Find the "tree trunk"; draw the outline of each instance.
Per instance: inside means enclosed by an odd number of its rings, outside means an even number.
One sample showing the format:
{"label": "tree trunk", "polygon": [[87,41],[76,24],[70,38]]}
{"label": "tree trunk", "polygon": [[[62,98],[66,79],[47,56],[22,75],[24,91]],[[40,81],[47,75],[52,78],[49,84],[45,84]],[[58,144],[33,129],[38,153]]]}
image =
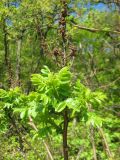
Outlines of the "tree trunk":
{"label": "tree trunk", "polygon": [[7,29],[5,19],[3,19],[3,26],[4,40],[4,44],[5,58],[5,65],[7,69],[8,79],[8,87],[11,87],[12,85],[12,81],[13,77],[12,72],[10,59],[9,50],[9,46],[7,36]]}
{"label": "tree trunk", "polygon": [[16,86],[20,86],[20,63],[21,49],[21,45],[22,41],[20,38],[17,42],[17,50],[16,57],[17,61],[16,70]]}
{"label": "tree trunk", "polygon": [[64,160],[68,160],[68,149],[67,140],[67,136],[68,122],[68,115],[67,108],[65,108],[64,113],[64,121],[63,134],[63,150]]}

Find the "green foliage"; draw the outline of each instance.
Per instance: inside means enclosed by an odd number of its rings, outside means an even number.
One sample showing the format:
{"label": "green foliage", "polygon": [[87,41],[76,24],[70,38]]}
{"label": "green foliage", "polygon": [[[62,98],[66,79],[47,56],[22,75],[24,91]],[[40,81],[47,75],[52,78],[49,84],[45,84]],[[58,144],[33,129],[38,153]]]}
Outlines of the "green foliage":
{"label": "green foliage", "polygon": [[[66,1],[68,5],[67,9],[66,26],[66,41],[65,47],[63,44],[60,32],[60,18],[63,11],[63,6],[60,1],[52,0],[26,0],[22,1],[18,0],[1,0],[0,3],[0,147],[0,153],[1,159],[41,159],[46,160],[48,155],[43,144],[43,139],[47,142],[55,160],[59,160],[63,159],[62,142],[63,125],[64,121],[63,117],[64,111],[67,107],[69,124],[68,127],[68,137],[69,159],[84,159],[93,160],[93,145],[91,139],[91,125],[94,129],[93,136],[95,143],[97,159],[109,159],[108,153],[104,143],[103,137],[100,137],[99,128],[103,128],[104,134],[113,158],[119,160],[119,139],[120,135],[119,131],[120,101],[120,94],[119,90],[120,82],[120,55],[120,51],[119,20],[120,22],[119,5],[115,1],[111,4],[104,3],[93,0],[87,1],[77,0],[73,1],[69,0]],[[71,64],[71,68],[67,67],[60,69],[64,60],[67,64]],[[63,45],[65,49],[65,58],[63,55]],[[89,29],[97,29],[99,32],[92,31]],[[9,78],[11,78],[11,87]],[[33,122],[29,121],[31,117]],[[76,50],[73,55],[74,48]],[[58,51],[56,55],[54,51]],[[35,125],[37,130],[34,129]]]}
{"label": "green foliage", "polygon": [[[87,119],[83,117],[87,117],[88,121],[92,122],[92,125],[96,120],[97,126],[100,122],[100,120],[94,112],[90,112],[89,106],[92,105],[93,109],[96,104],[100,106],[105,97],[102,92],[93,92],[91,91],[82,84],[81,85],[80,80],[77,80],[74,84],[72,74],[69,69],[68,67],[63,67],[60,71],[56,73],[50,72],[49,68],[46,66],[41,70],[41,74],[36,74],[32,75],[31,81],[36,87],[36,92],[32,92],[28,95],[26,95],[22,94],[19,88],[11,89],[10,91],[0,90],[0,97],[2,101],[4,104],[3,108],[13,109],[15,113],[16,112],[20,112],[20,118],[22,119],[31,116],[36,119],[39,119],[39,121],[45,123],[45,124],[49,123],[49,119],[56,119],[57,112],[59,113],[63,112],[66,107],[71,111],[73,117],[73,115],[77,112],[81,113],[80,112],[84,113],[81,118],[82,119]],[[52,116],[50,115],[53,114]],[[59,118],[60,120],[60,115]]]}
{"label": "green foliage", "polygon": [[35,140],[37,136],[38,137],[43,137],[43,138],[49,135],[50,134],[54,134],[54,129],[55,129],[57,133],[61,133],[62,128],[61,124],[63,123],[63,118],[62,113],[66,107],[69,111],[69,118],[75,119],[74,118],[76,114],[80,114],[81,121],[82,119],[89,127],[92,123],[93,126],[100,127],[102,123],[102,119],[93,111],[91,113],[90,106],[94,108],[96,104],[100,106],[105,97],[103,93],[99,92],[93,92],[82,84],[78,79],[75,83],[73,80],[73,75],[70,71],[69,67],[65,67],[63,68],[58,72],[57,73],[51,72],[47,66],[46,66],[42,69],[41,70],[41,74],[36,74],[32,75],[31,81],[36,88],[36,91],[29,93],[28,95],[22,94],[21,90],[18,88],[11,89],[10,91],[0,90],[0,97],[1,101],[3,104],[2,108],[5,109],[12,109],[14,112],[14,114],[18,114],[19,112],[21,120],[25,121],[26,122],[29,117],[32,117],[38,129],[38,132],[36,133],[33,132],[34,135],[33,140]]}

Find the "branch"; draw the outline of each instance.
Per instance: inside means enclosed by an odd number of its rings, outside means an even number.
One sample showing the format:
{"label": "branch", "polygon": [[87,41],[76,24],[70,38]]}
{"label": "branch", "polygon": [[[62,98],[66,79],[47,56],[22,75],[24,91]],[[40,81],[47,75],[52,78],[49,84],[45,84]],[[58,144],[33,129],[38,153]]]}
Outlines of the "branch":
{"label": "branch", "polygon": [[106,4],[110,4],[114,3],[119,6],[120,4],[120,0],[108,0],[106,1],[102,0],[98,0],[94,2],[98,3],[102,3],[108,5]]}
{"label": "branch", "polygon": [[120,116],[120,112],[118,111],[113,110],[115,109],[104,107],[105,110],[110,111],[114,113],[118,116]]}
{"label": "branch", "polygon": [[[43,143],[45,147],[47,152],[50,159],[50,160],[54,160],[52,155],[50,151],[47,143],[43,140]],[[30,118],[29,116],[29,125],[33,127],[32,128],[36,131],[38,131],[38,129],[34,123],[31,116]]]}
{"label": "branch", "polygon": [[107,141],[102,128],[98,127],[98,129],[102,138],[103,138],[103,142],[105,147],[105,150],[108,156],[111,160],[113,160],[113,157],[109,147],[109,145]]}
{"label": "branch", "polygon": [[92,145],[93,153],[93,159],[96,160],[97,160],[96,146],[95,143],[94,132],[94,128],[92,124],[90,124],[90,140]]}
{"label": "branch", "polygon": [[82,152],[83,152],[84,148],[84,146],[81,146],[79,149],[76,159],[77,160],[79,160]]}
{"label": "branch", "polygon": [[114,84],[118,81],[120,80],[120,77],[118,77],[118,78],[108,84],[101,86],[98,88],[105,89],[108,87],[109,87]]}
{"label": "branch", "polygon": [[[120,77],[119,77],[113,81],[109,83],[104,85],[98,86],[100,84],[96,85],[92,85],[87,82],[87,85],[90,87],[99,87],[97,88],[105,90],[109,88],[107,87],[110,87],[116,83],[116,82],[120,80]],[[97,83],[98,83],[98,82],[97,81]]]}
{"label": "branch", "polygon": [[79,29],[85,30],[93,33],[103,32],[106,33],[110,33],[119,34],[120,36],[120,31],[114,31],[102,29],[91,28],[83,26],[80,26],[72,23],[73,25]]}

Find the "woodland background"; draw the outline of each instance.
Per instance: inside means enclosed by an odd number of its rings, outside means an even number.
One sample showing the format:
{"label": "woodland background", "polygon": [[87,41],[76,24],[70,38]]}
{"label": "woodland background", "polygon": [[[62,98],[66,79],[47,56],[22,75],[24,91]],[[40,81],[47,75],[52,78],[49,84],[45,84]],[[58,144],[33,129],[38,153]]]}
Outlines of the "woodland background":
{"label": "woodland background", "polygon": [[[120,154],[120,94],[120,0],[1,0],[0,3],[0,89],[0,160],[34,160],[38,159],[43,160],[94,160],[119,160]],[[88,111],[82,106],[73,116],[71,109],[68,112],[69,117],[66,137],[68,141],[67,147],[69,158],[63,153],[64,147],[62,143],[62,133],[65,129],[63,125],[65,121],[64,116],[66,109],[62,102],[61,110],[54,111],[54,107],[48,111],[43,111],[42,116],[40,111],[31,110],[31,112],[25,108],[29,99],[25,98],[35,91],[34,84],[40,85],[39,80],[31,79],[31,74],[41,74],[40,70],[45,67],[42,72],[52,72],[57,74],[61,68],[68,66],[73,76],[72,83],[75,83],[78,78],[85,87],[81,86],[87,95],[88,87],[92,92],[96,91],[102,93],[97,95],[98,99],[94,101],[95,106],[89,112],[91,112],[84,123],[85,116]],[[62,92],[69,95],[68,91],[71,88],[65,86]],[[48,102],[53,103],[44,96],[44,103],[49,107]],[[30,105],[34,108],[35,105],[29,97]],[[70,74],[67,69],[64,74]],[[22,104],[19,98],[22,94]],[[50,79],[50,83],[57,83]],[[80,100],[85,101],[84,96]],[[36,97],[36,93],[31,96]]]}

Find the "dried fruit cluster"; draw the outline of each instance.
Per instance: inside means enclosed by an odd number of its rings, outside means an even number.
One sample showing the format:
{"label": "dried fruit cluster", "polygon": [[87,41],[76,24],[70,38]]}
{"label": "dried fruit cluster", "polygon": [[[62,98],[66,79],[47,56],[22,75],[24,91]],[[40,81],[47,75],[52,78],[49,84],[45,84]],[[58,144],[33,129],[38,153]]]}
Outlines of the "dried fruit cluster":
{"label": "dried fruit cluster", "polygon": [[61,0],[61,2],[63,6],[62,10],[61,10],[60,23],[59,21],[60,28],[60,32],[62,36],[63,41],[65,42],[66,40],[66,24],[67,10],[67,5],[66,0]]}

